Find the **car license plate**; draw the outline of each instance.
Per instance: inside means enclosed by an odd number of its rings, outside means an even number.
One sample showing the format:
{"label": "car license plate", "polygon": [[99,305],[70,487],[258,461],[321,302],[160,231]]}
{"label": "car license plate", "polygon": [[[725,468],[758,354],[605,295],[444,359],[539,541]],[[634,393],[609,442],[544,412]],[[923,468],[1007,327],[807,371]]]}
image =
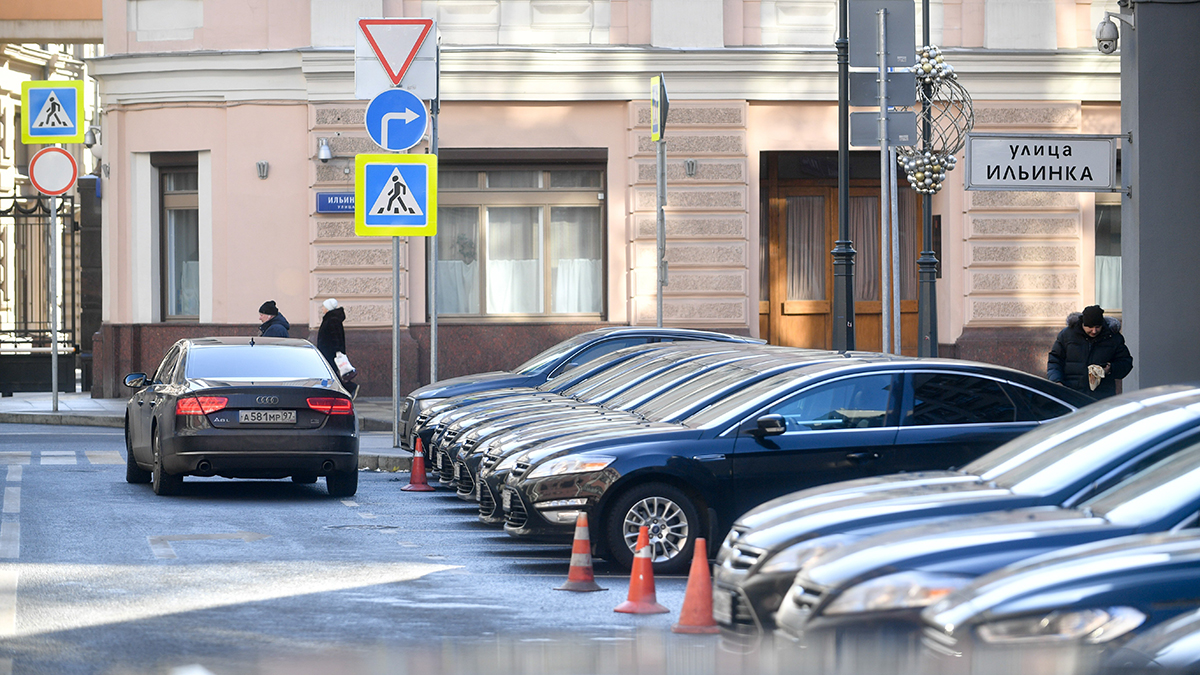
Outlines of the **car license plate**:
{"label": "car license plate", "polygon": [[461,464],[455,463],[453,469],[454,480],[459,480],[460,478],[462,466]]}
{"label": "car license plate", "polygon": [[435,452],[435,465],[436,469],[440,472],[442,468],[443,456],[440,452]]}
{"label": "car license plate", "polygon": [[511,488],[504,487],[501,492],[502,504],[502,508],[506,511],[511,510],[512,494]]}
{"label": "car license plate", "polygon": [[296,424],[296,411],[292,410],[240,410],[238,414],[238,421],[242,424]]}
{"label": "car license plate", "polygon": [[733,594],[715,587],[713,590],[713,617],[716,622],[725,625],[731,625],[733,622]]}

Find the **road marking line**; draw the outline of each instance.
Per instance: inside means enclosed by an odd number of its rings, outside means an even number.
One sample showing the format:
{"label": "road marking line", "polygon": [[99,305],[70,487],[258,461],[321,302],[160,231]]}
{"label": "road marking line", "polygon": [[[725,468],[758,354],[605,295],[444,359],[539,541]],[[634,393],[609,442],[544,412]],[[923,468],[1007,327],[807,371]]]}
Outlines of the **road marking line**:
{"label": "road marking line", "polygon": [[43,465],[72,465],[77,464],[77,457],[75,451],[41,451],[41,458],[40,463]]}
{"label": "road marking line", "polygon": [[359,512],[358,515],[363,518],[366,519],[372,519],[376,518],[376,515],[371,513],[365,512]]}
{"label": "road marking line", "polygon": [[19,514],[21,506],[21,487],[4,487],[4,493],[2,513],[10,513]]}
{"label": "road marking line", "polygon": [[244,531],[235,533],[176,535],[147,536],[148,542],[155,557],[162,559],[178,559],[170,541],[176,541],[229,540],[236,539],[246,542],[261,540],[272,536],[251,532]]}
{"label": "road marking line", "polygon": [[11,521],[0,523],[0,558],[18,558],[20,546],[20,527],[19,522]]}
{"label": "road marking line", "polygon": [[[0,569],[0,636],[12,636],[16,634],[16,619],[18,576],[18,571],[14,568]],[[12,672],[12,660],[0,660],[0,675]]]}
{"label": "road marking line", "polygon": [[7,482],[20,482],[22,478],[23,468],[21,465],[10,465],[8,469],[7,478]]}
{"label": "road marking line", "polygon": [[357,507],[359,506],[355,501],[351,500],[342,500],[342,504],[349,507]]}
{"label": "road marking line", "polygon": [[0,464],[12,465],[17,464],[30,464],[30,452],[0,452]]}
{"label": "road marking line", "polygon": [[91,464],[124,464],[125,462],[120,452],[115,451],[85,451],[85,455]]}

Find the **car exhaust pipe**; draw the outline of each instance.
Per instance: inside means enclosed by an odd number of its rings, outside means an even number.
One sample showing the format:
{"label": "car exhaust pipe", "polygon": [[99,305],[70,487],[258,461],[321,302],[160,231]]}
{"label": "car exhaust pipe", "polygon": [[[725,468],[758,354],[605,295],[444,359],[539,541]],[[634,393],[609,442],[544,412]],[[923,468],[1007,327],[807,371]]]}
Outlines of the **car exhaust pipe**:
{"label": "car exhaust pipe", "polygon": [[327,473],[332,472],[335,468],[334,462],[331,460],[326,460],[322,465],[322,470]]}
{"label": "car exhaust pipe", "polygon": [[197,470],[203,473],[207,473],[211,472],[211,463],[207,460],[201,460],[197,465]]}

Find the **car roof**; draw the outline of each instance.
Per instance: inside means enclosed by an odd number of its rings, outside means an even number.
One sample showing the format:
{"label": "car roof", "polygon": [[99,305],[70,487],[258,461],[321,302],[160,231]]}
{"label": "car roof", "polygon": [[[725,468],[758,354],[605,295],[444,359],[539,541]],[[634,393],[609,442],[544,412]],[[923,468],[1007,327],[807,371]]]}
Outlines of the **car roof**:
{"label": "car roof", "polygon": [[190,338],[179,341],[191,347],[236,346],[263,345],[301,347],[313,347],[308,340],[297,338],[274,338],[251,336],[216,336],[212,337]]}
{"label": "car roof", "polygon": [[699,329],[668,327],[634,326],[611,326],[595,329],[586,333],[599,336],[620,335],[660,335],[705,338],[717,335],[734,340],[760,344],[765,343],[763,339],[753,337]]}

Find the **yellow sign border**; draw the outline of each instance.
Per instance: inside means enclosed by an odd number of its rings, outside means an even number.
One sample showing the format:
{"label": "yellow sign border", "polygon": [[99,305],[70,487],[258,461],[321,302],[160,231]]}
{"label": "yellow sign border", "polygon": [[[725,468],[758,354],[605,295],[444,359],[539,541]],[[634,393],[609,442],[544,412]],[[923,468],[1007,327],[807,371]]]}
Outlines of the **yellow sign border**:
{"label": "yellow sign border", "polygon": [[[437,234],[437,177],[438,163],[436,154],[360,154],[355,156],[355,234],[359,236],[431,236]],[[426,213],[427,223],[423,226],[374,226],[366,224],[365,219],[370,206],[365,194],[365,170],[367,166],[376,164],[426,164],[428,177]]]}
{"label": "yellow sign border", "polygon": [[[22,143],[29,145],[33,144],[46,145],[58,143],[82,143],[86,132],[87,124],[84,118],[84,82],[76,80],[65,81],[28,81],[22,82],[22,94],[21,98],[23,115],[21,130]],[[29,102],[29,90],[34,89],[62,89],[67,87],[74,88],[76,92],[76,134],[72,135],[46,136],[33,136],[29,133],[38,114],[32,112]]]}

